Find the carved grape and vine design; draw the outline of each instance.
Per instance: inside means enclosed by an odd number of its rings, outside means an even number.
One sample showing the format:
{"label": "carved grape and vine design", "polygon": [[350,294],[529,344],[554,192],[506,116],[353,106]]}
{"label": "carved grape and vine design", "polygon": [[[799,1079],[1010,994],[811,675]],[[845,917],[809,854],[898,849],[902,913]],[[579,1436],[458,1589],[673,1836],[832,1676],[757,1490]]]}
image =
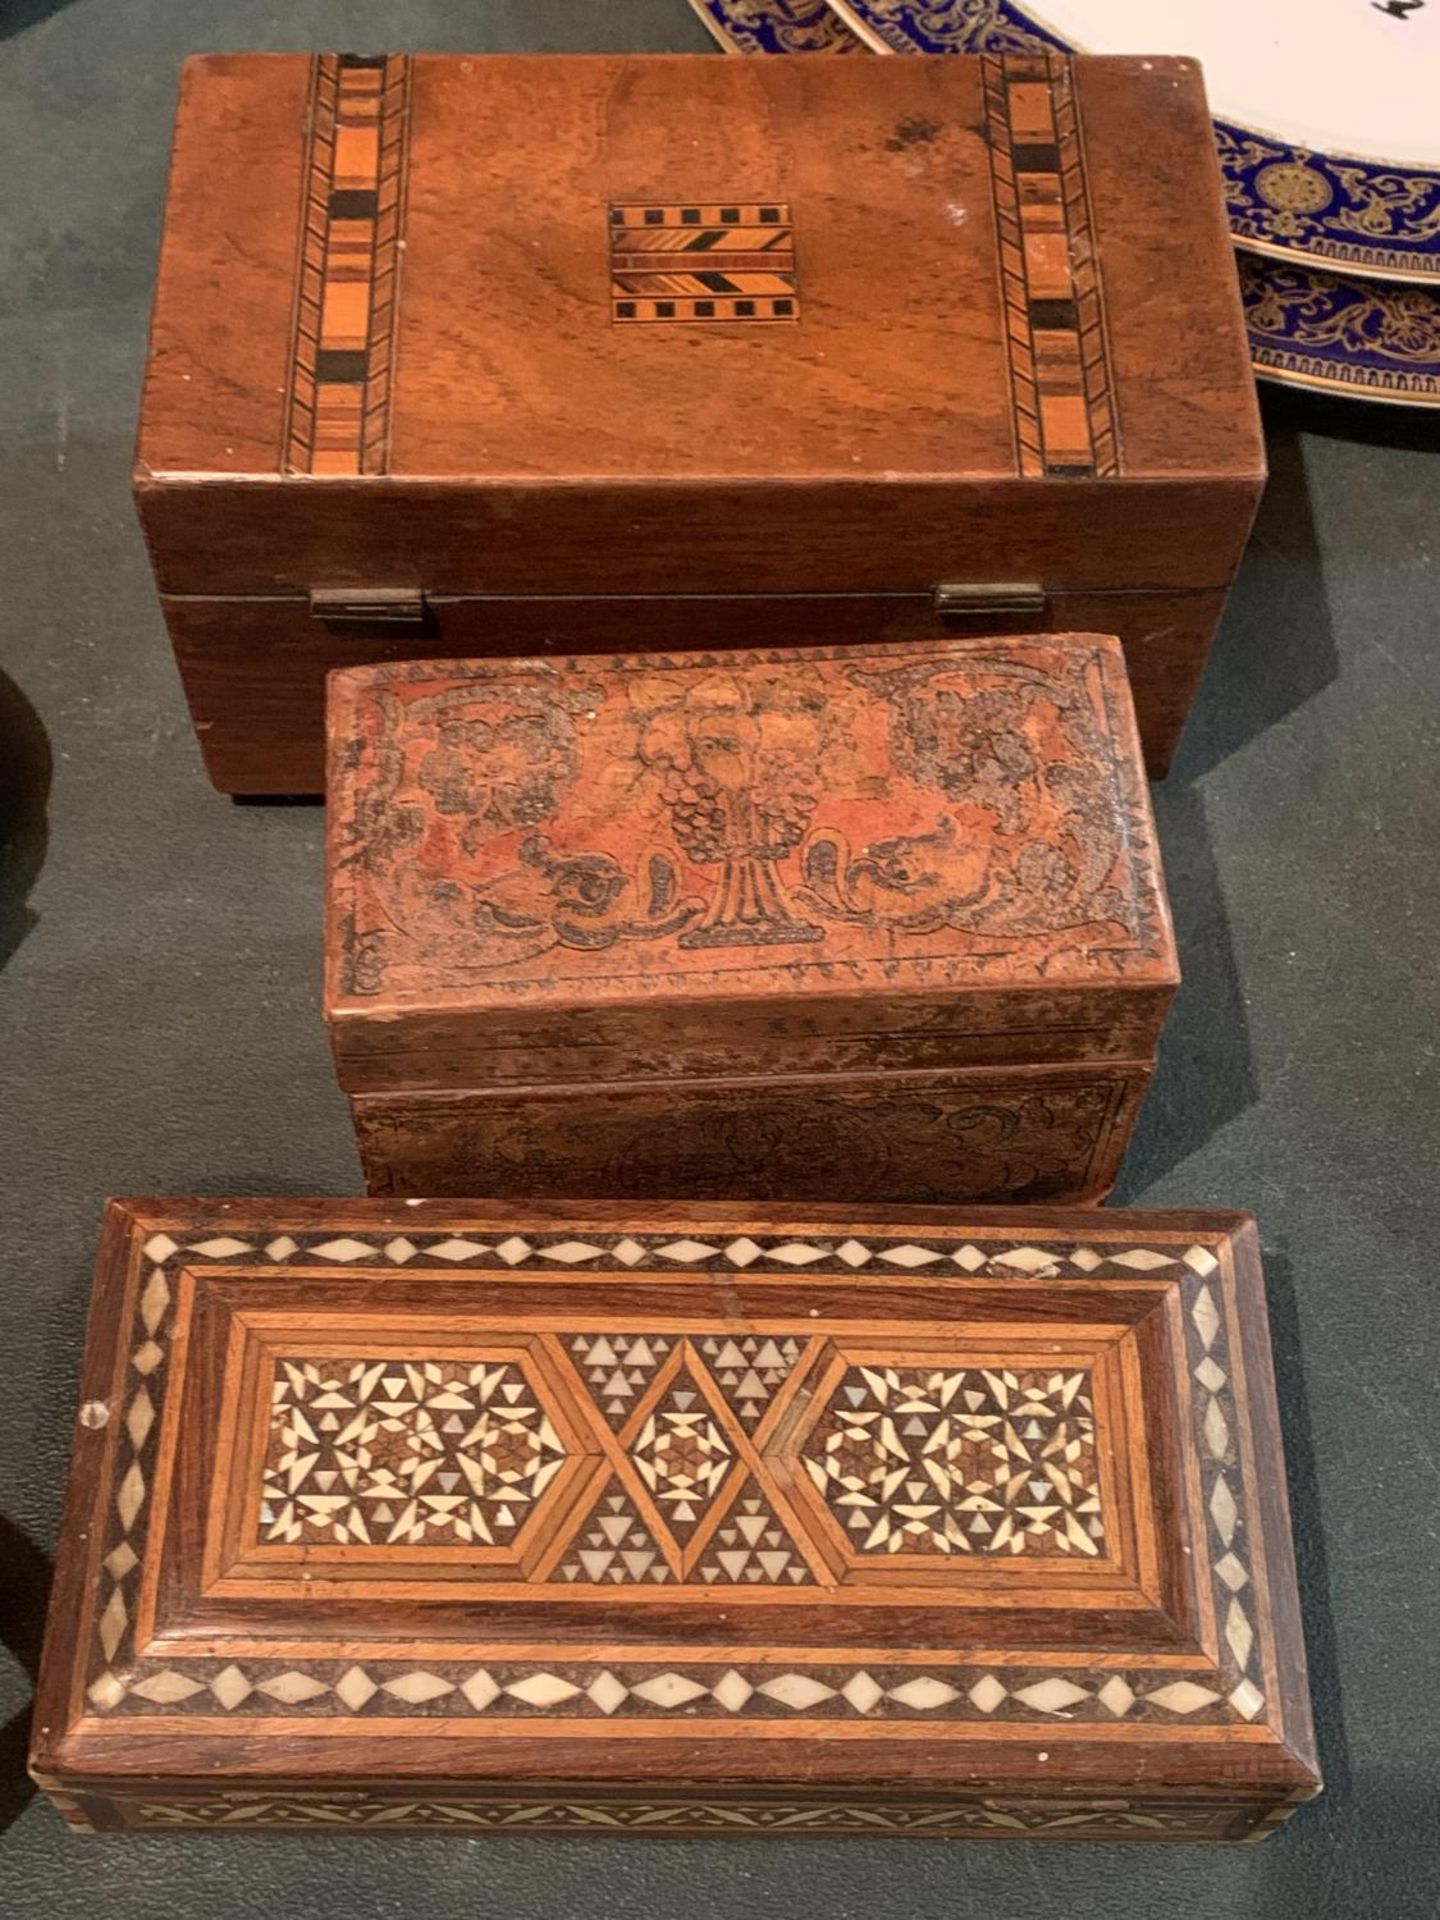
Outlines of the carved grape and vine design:
{"label": "carved grape and vine design", "polygon": [[[378,914],[348,930],[355,991],[378,991],[388,944],[397,936],[469,974],[524,963],[555,947],[590,952],[632,942],[672,942],[677,950],[821,948],[833,928],[858,927],[891,938],[949,929],[1014,939],[1106,924],[1139,933],[1137,905],[1122,881],[1127,832],[1110,749],[1085,678],[997,656],[980,664],[945,657],[845,666],[832,678],[789,671],[630,674],[622,683],[512,675],[404,701],[389,690],[379,695],[380,723],[348,748],[356,800],[340,858],[379,877]],[[856,826],[888,817],[914,830],[861,837]],[[506,846],[510,856],[498,872],[485,866]]]}

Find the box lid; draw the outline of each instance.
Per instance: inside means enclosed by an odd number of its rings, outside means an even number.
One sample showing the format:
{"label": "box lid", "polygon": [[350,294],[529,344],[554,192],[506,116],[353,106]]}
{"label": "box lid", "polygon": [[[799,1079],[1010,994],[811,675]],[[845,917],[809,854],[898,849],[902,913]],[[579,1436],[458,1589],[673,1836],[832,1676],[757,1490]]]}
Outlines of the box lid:
{"label": "box lid", "polygon": [[726,61],[715,57],[201,56],[185,68],[138,446],[137,486],[162,586],[177,594],[416,586],[438,594],[927,590],[937,581],[1036,581],[1048,587],[1222,587],[1237,561],[1264,466],[1259,425],[1204,93],[1193,61],[1025,56],[887,61]]}
{"label": "box lid", "polygon": [[693,655],[377,665],[331,676],[326,1009],[342,1082],[349,1090],[819,1068],[1149,1056],[1179,974],[1120,644],[1102,635]]}
{"label": "box lid", "polygon": [[242,1824],[324,1806],[327,1789],[394,1787],[412,1802],[486,1787],[595,1797],[636,1788],[691,1806],[714,1793],[935,1800],[984,1827],[981,1792],[1038,1796],[1056,1826],[1068,1800],[1193,1792],[1261,1808],[1312,1792],[1315,1769],[1260,1272],[1253,1226],[1240,1214],[917,1210],[883,1216],[724,1206],[498,1208],[474,1203],[146,1199],[111,1204],[97,1271],[69,1493],[35,1719],[34,1770],[59,1793],[129,1796],[143,1824]]}

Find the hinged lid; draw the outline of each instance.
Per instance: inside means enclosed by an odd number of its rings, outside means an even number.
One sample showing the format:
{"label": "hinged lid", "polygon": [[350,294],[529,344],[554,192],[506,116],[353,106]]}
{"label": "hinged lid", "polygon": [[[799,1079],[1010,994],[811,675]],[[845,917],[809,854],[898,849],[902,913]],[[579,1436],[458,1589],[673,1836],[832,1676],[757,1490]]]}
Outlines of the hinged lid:
{"label": "hinged lid", "polygon": [[480,1831],[504,1810],[615,1806],[643,1831],[646,1796],[682,1811],[738,1802],[733,1825],[763,1827],[766,1803],[886,1809],[853,1830],[980,1831],[1032,1831],[1129,1837],[1236,1838],[1315,1790],[1315,1765],[1254,1226],[1240,1214],[922,1210],[876,1215],[720,1206],[638,1209],[276,1200],[114,1202],[97,1271],[71,1480],[35,1719],[34,1767],[45,1784],[124,1825],[425,1824],[432,1805]]}
{"label": "hinged lid", "polygon": [[1016,56],[871,62],[654,57],[203,56],[185,68],[139,442],[137,486],[162,588],[184,594],[421,587],[432,594],[907,591],[1004,578],[1056,588],[1220,588],[1230,580],[1264,469],[1258,419],[1204,93],[1193,61]]}
{"label": "hinged lid", "polygon": [[884,1067],[895,1035],[930,1036],[930,1064],[1149,1056],[1179,976],[1120,645],[1106,636],[1078,635],[691,656],[404,664],[352,669],[331,678],[326,1007],[343,1085],[355,1090],[696,1073],[765,1074],[828,1065],[827,1047]]}

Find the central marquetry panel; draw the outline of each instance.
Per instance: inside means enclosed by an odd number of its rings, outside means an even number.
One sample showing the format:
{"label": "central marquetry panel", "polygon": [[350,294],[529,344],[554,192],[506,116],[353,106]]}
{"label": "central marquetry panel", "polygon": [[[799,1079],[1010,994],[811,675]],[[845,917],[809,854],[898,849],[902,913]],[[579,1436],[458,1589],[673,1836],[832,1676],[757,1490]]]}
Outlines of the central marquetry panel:
{"label": "central marquetry panel", "polygon": [[1088,1310],[1052,1315],[1038,1326],[1001,1314],[990,1289],[960,1287],[945,1319],[822,1316],[804,1307],[736,1323],[725,1299],[696,1294],[684,1319],[626,1317],[623,1297],[632,1275],[605,1276],[617,1302],[600,1326],[526,1308],[524,1330],[461,1283],[433,1276],[402,1318],[366,1316],[325,1276],[306,1282],[303,1302],[280,1280],[232,1301],[223,1285],[206,1294],[196,1331],[224,1355],[218,1501],[210,1502],[199,1588],[209,1601],[238,1596],[285,1605],[297,1592],[380,1593],[398,1579],[433,1597],[600,1604],[617,1588],[653,1604],[709,1590],[742,1588],[759,1605],[803,1605],[816,1588],[847,1591],[859,1604],[998,1604],[1008,1591],[1044,1608],[1102,1588],[1108,1605],[1154,1608],[1157,1553],[1150,1489],[1131,1461],[1147,1423],[1142,1321]]}
{"label": "central marquetry panel", "polygon": [[611,296],[612,319],[618,322],[717,322],[794,321],[799,315],[793,227],[789,205],[771,202],[755,204],[619,205],[609,208]]}

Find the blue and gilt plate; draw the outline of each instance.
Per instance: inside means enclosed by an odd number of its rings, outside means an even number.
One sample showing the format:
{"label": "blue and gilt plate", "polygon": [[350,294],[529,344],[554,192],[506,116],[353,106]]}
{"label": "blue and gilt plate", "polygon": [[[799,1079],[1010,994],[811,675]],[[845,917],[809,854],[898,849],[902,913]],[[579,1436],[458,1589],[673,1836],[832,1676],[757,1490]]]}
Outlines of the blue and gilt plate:
{"label": "blue and gilt plate", "polygon": [[[1301,258],[1260,258],[1242,233],[1238,258],[1254,367],[1259,377],[1344,396],[1414,406],[1440,406],[1440,282],[1402,286],[1386,280],[1340,277]],[[870,50],[880,41],[883,18],[889,51],[1005,51],[1033,45],[1045,37],[994,0],[937,0],[928,9],[906,8],[906,37],[896,29],[901,8],[889,9],[888,0],[839,0],[867,30],[864,40],[831,9],[830,0],[690,0],[720,45],[735,53],[853,52]],[[922,47],[913,27],[922,20],[929,44]],[[1223,152],[1225,131],[1217,128]],[[940,34],[951,34],[940,49]]]}
{"label": "blue and gilt plate", "polygon": [[1166,0],[932,0],[834,0],[835,9],[874,50],[887,53],[958,53],[1043,45],[1071,51],[1178,53],[1197,57],[1205,70],[1233,234],[1244,248],[1317,267],[1411,281],[1440,280],[1440,0]]}
{"label": "blue and gilt plate", "polygon": [[832,10],[828,0],[690,0],[691,6],[714,37],[726,51],[745,54],[768,53],[861,53],[870,51],[865,42]]}
{"label": "blue and gilt plate", "polygon": [[1305,265],[1263,259],[1241,252],[1238,259],[1253,365],[1259,377],[1344,396],[1411,406],[1440,406],[1440,288],[1337,276]]}

